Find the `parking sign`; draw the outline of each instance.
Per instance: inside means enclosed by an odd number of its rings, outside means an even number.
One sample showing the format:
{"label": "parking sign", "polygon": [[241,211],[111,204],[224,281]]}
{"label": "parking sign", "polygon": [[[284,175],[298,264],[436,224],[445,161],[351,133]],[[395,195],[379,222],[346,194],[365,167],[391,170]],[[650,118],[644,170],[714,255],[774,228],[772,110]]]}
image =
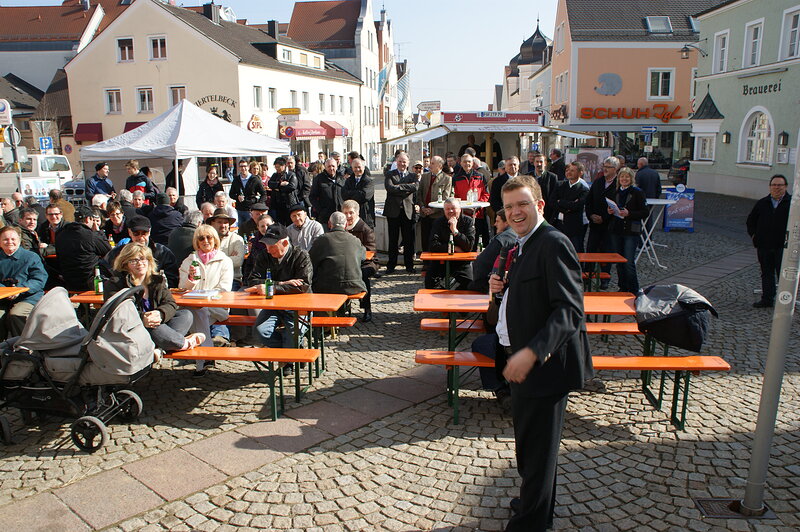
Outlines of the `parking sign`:
{"label": "parking sign", "polygon": [[53,150],[53,141],[52,137],[47,136],[45,137],[39,137],[39,141],[40,151],[47,152]]}

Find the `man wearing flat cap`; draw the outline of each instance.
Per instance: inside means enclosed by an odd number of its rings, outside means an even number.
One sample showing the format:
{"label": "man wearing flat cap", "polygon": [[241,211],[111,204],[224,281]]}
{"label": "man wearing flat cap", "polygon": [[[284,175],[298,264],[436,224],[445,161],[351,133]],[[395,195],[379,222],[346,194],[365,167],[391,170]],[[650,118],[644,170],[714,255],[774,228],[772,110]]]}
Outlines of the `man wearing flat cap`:
{"label": "man wearing flat cap", "polygon": [[[246,292],[264,295],[264,285],[267,270],[271,273],[275,295],[303,293],[309,292],[312,275],[312,267],[308,252],[292,245],[285,229],[277,223],[268,228],[261,241],[267,248],[257,250],[253,269],[245,280]],[[290,348],[294,347],[294,317],[292,311],[276,310],[261,310],[254,327],[254,333],[264,346]],[[306,329],[301,323],[298,335],[302,335]],[[279,329],[280,324],[284,325],[283,330]]]}
{"label": "man wearing flat cap", "polygon": [[124,239],[107,253],[99,263],[104,275],[110,277],[114,261],[128,242],[138,243],[149,247],[157,264],[157,269],[163,271],[170,287],[178,288],[179,275],[178,270],[179,264],[171,250],[165,245],[154,242],[151,238],[151,222],[146,216],[136,215],[127,224],[127,228],[129,239]]}
{"label": "man wearing flat cap", "polygon": [[305,210],[304,204],[298,203],[290,208],[290,216],[292,224],[287,227],[287,232],[292,244],[306,251],[310,249],[316,239],[324,233],[324,227],[318,222],[309,218]]}
{"label": "man wearing flat cap", "polygon": [[256,233],[258,221],[262,215],[267,213],[268,208],[264,202],[258,202],[250,205],[250,216],[252,217],[241,224],[238,230],[239,234],[245,239]]}

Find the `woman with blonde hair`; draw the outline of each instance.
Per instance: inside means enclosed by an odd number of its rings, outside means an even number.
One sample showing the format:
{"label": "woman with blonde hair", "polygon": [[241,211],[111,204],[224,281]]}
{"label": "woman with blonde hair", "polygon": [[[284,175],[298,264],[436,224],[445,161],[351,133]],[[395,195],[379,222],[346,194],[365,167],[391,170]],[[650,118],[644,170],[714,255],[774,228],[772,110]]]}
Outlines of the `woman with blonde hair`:
{"label": "woman with blonde hair", "polygon": [[138,243],[129,243],[123,247],[113,264],[113,277],[105,282],[104,298],[108,298],[118,291],[137,286],[144,286],[144,291],[136,295],[135,304],[140,313],[141,318],[156,346],[165,351],[177,351],[191,349],[205,341],[206,336],[200,333],[186,335],[192,325],[192,314],[187,310],[178,308],[168,288],[166,277],[161,273],[156,271],[157,265],[149,246]]}
{"label": "woman with blonde hair", "polygon": [[615,199],[619,214],[609,207],[608,212],[612,215],[608,231],[608,239],[610,251],[618,253],[627,259],[627,263],[622,263],[617,265],[619,291],[637,294],[639,290],[639,285],[635,262],[636,248],[641,239],[642,223],[648,214],[648,210],[644,193],[634,185],[634,173],[629,167],[622,167],[617,174],[617,189]]}
{"label": "woman with blonde hair", "polygon": [[[232,261],[225,253],[220,250],[220,238],[216,230],[211,225],[203,224],[196,228],[193,237],[193,246],[195,251],[185,258],[180,267],[179,288],[191,290],[210,290],[231,291],[232,287],[234,269]],[[194,319],[191,331],[205,334],[205,340],[202,345],[212,345],[212,336],[216,342],[220,336],[218,343],[222,343],[223,336],[213,333],[219,330],[214,322],[227,320],[229,315],[229,309],[212,307],[190,309]],[[205,371],[205,361],[198,361],[196,375],[203,375]]]}

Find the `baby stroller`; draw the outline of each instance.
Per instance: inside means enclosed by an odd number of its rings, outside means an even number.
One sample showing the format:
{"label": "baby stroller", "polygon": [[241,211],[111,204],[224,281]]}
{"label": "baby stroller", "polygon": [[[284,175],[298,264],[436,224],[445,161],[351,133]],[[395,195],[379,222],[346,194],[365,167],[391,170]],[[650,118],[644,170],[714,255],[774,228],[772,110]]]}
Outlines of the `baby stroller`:
{"label": "baby stroller", "polygon": [[[87,331],[79,321],[65,288],[57,287],[45,294],[33,309],[20,336],[0,344],[0,408],[8,407],[19,408],[25,424],[33,423],[34,415],[52,414],[78,418],[71,426],[71,439],[83,451],[96,452],[108,441],[107,423],[117,416],[126,421],[132,421],[140,415],[143,407],[141,398],[128,387],[148,373],[153,362],[155,347],[132,301],[134,295],[143,287],[135,287],[115,294],[99,310]],[[0,415],[3,442],[11,444],[11,432],[8,420]]]}

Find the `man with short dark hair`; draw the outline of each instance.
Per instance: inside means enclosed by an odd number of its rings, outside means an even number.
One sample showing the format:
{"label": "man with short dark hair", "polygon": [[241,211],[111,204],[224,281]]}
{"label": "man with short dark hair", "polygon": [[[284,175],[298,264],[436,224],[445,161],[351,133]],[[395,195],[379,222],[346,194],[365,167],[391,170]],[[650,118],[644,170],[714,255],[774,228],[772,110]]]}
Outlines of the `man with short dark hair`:
{"label": "man with short dark hair", "polygon": [[127,243],[138,243],[149,247],[157,264],[158,269],[163,271],[170,287],[177,288],[179,280],[179,263],[172,251],[165,245],[155,242],[151,237],[152,226],[149,219],[141,215],[137,215],[126,223],[129,237],[128,241],[111,249],[103,258],[100,264],[104,272],[109,276],[113,268],[114,261]]}
{"label": "man with short dark hair", "polygon": [[20,247],[21,236],[19,227],[7,226],[0,229],[0,285],[8,287],[27,287],[27,291],[21,294],[9,297],[0,301],[0,340],[15,336],[19,336],[32,309],[42,296],[47,279],[47,274],[38,254]]}
{"label": "man with short dark hair", "polygon": [[539,154],[539,152],[535,150],[529,150],[526,155],[526,160],[520,164],[520,174],[525,175],[533,175],[535,170],[534,165],[535,156]]}
{"label": "man with short dark hair", "polygon": [[542,195],[545,202],[545,219],[551,224],[555,221],[556,211],[552,202],[552,196],[558,184],[558,177],[553,173],[546,170],[545,167],[546,157],[542,154],[537,154],[534,158],[534,171],[532,175],[535,177],[541,189]]}
{"label": "man with short dark hair", "polygon": [[505,529],[512,532],[544,531],[552,526],[555,497],[558,454],[569,391],[581,388],[593,374],[591,355],[586,332],[580,264],[573,247],[565,235],[547,224],[544,218],[544,204],[538,184],[529,179],[519,178],[505,184],[502,193],[507,220],[516,234],[518,243],[506,280],[495,274],[490,279],[490,292],[501,297],[496,330],[499,341],[499,351],[507,357],[502,374],[511,385],[511,392],[517,468],[522,480],[519,499],[511,501],[515,513]]}
{"label": "man with short dark hair", "polygon": [[558,180],[562,181],[566,179],[565,170],[566,172],[565,162],[562,155],[562,151],[554,147],[550,152],[550,164],[549,171],[557,176]]}
{"label": "man with short dark hair", "polygon": [[776,281],[780,271],[786,235],[791,199],[791,195],[787,193],[788,183],[784,175],[776,174],[769,180],[769,194],[756,202],[746,221],[748,235],[750,236],[756,249],[761,272],[762,297],[752,305],[756,308],[770,308],[774,306],[776,290]]}
{"label": "man with short dark hair", "polygon": [[46,216],[46,220],[39,224],[37,231],[40,242],[46,245],[43,252],[45,256],[55,254],[55,242],[56,234],[62,229],[65,224],[61,210],[59,206],[50,204],[45,208]]}
{"label": "man with short dark hair", "polygon": [[358,239],[345,230],[347,223],[346,216],[341,212],[333,212],[328,220],[329,231],[315,240],[309,251],[313,272],[312,291],[316,293],[337,293],[351,295],[367,291],[362,278],[361,265],[366,258],[364,247]]}
{"label": "man with short dark hair", "polygon": [[105,162],[100,162],[95,165],[95,174],[86,180],[86,185],[85,196],[87,201],[91,204],[93,197],[97,194],[104,194],[112,198],[116,197],[116,192],[113,184],[109,177],[109,165]]}
{"label": "man with short dark hair", "polygon": [[111,251],[111,247],[103,234],[92,229],[94,223],[92,209],[80,205],[75,211],[75,222],[67,224],[56,234],[55,247],[60,271],[64,285],[68,290],[81,291],[91,288],[95,267],[99,265],[101,259]]}
{"label": "man with short dark hair", "polygon": [[128,160],[125,164],[125,168],[129,175],[126,181],[125,188],[134,193],[138,191],[143,192],[145,204],[150,204],[155,198],[156,190],[150,178],[141,171],[138,160]]}
{"label": "man with short dark hair", "polygon": [[277,222],[287,226],[291,221],[289,215],[289,209],[299,202],[299,185],[297,177],[294,173],[286,169],[286,159],[283,157],[277,157],[274,161],[275,173],[273,173],[268,182],[268,188],[270,189],[271,201],[270,205],[273,217]]}
{"label": "man with short dark hair", "polygon": [[51,189],[49,192],[49,203],[52,205],[57,205],[60,209],[64,221],[68,223],[74,222],[75,208],[70,202],[64,199],[62,191],[59,189]]}
{"label": "man with short dark hair", "polygon": [[307,169],[302,164],[298,164],[294,156],[289,156],[286,158],[287,169],[292,172],[297,176],[299,188],[298,195],[298,201],[302,201],[305,205],[306,209],[310,211],[311,207],[309,196],[312,186],[312,179]]}
{"label": "man with short dark hair", "polygon": [[312,188],[310,192],[309,198],[313,207],[316,220],[325,226],[331,214],[341,208],[342,198],[342,188],[345,181],[338,172],[338,167],[335,159],[330,158],[325,161],[325,166],[324,170],[314,177]]}
{"label": "man with short dark hair", "polygon": [[150,220],[152,225],[152,240],[165,246],[168,242],[170,233],[182,225],[183,221],[183,217],[180,212],[170,205],[169,197],[166,194],[158,193],[155,199],[155,207],[151,210],[147,216]]}
{"label": "man with short dark hair", "polygon": [[363,160],[356,152],[356,156],[350,160],[350,168],[345,180],[342,190],[342,201],[353,200],[358,202],[362,220],[373,229],[375,226],[375,216],[374,183]]}
{"label": "man with short dark hair", "polygon": [[37,256],[41,256],[42,249],[47,245],[40,243],[37,231],[38,212],[31,208],[26,207],[20,210],[19,227],[21,231],[21,246],[25,249],[34,252]]}

